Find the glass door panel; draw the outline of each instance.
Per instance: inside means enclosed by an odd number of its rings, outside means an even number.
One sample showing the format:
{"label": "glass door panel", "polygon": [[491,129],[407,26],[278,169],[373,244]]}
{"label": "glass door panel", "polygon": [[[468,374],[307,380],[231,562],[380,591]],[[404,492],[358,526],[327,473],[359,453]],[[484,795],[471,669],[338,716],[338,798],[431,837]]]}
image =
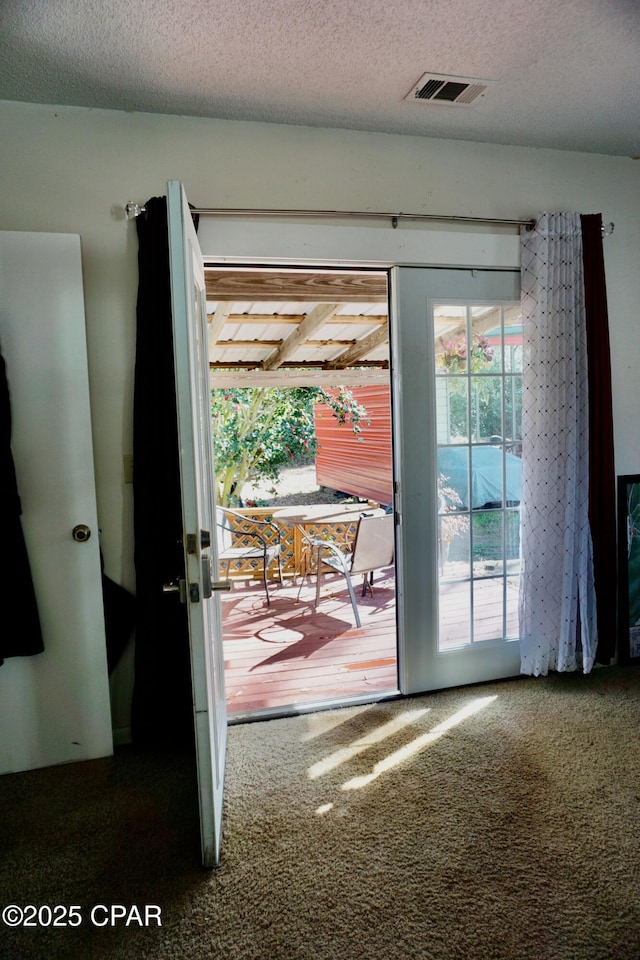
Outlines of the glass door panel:
{"label": "glass door panel", "polygon": [[[431,308],[436,366],[436,406],[440,537],[439,594],[440,619],[438,651],[450,646],[452,633],[447,624],[447,610],[456,591],[470,607],[466,644],[506,639],[509,635],[506,598],[506,582],[509,577],[511,592],[517,593],[517,551],[514,555],[514,540],[519,521],[521,413],[521,325],[512,308],[501,305],[448,304],[437,303]],[[509,510],[509,535],[505,521]]]}
{"label": "glass door panel", "polygon": [[[520,671],[517,638],[518,599],[522,344],[518,272],[398,268],[392,275],[395,286],[397,345],[403,377],[412,380],[411,411],[402,403],[402,498],[403,562],[405,569],[405,662],[413,667],[404,671],[406,690],[428,689],[514,675]],[[421,469],[425,477],[420,489],[415,488],[412,472]],[[422,617],[422,635],[417,637],[414,625]],[[413,564],[419,564],[423,578],[414,577]],[[422,363],[415,355],[423,350]]]}
{"label": "glass door panel", "polygon": [[439,613],[438,646],[439,650],[451,650],[465,646],[468,641],[469,624],[471,617],[471,598],[470,581],[466,579],[459,582],[441,582],[438,607]]}
{"label": "glass door panel", "polygon": [[473,589],[473,610],[472,633],[473,642],[479,643],[498,638],[502,638],[504,623],[504,587],[503,578],[497,578],[474,579],[472,583]]}

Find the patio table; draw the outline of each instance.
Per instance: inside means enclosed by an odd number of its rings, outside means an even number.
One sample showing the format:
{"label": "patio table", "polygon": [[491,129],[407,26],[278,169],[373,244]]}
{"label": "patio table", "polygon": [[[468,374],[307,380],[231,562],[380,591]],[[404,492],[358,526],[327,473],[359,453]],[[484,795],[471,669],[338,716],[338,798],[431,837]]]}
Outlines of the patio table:
{"label": "patio table", "polygon": [[276,523],[285,523],[293,526],[294,538],[294,572],[304,577],[313,571],[313,561],[310,546],[312,540],[318,538],[330,539],[339,546],[349,549],[353,541],[358,521],[363,513],[370,514],[384,514],[384,510],[377,505],[362,503],[350,504],[323,504],[297,505],[279,508],[272,511],[271,516]]}

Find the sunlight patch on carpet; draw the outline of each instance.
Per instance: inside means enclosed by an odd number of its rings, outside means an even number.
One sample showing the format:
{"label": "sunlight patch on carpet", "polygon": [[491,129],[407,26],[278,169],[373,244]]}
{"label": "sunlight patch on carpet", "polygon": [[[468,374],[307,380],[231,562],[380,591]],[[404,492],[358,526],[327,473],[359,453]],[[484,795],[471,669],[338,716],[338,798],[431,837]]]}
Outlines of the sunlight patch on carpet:
{"label": "sunlight patch on carpet", "polygon": [[428,712],[428,708],[409,711],[405,711],[397,717],[354,741],[350,744],[329,755],[311,766],[307,771],[309,779],[313,780],[318,778],[373,746],[396,733],[400,730],[417,721]]}
{"label": "sunlight patch on carpet", "polygon": [[427,733],[420,736],[377,763],[370,774],[357,777],[344,783],[341,788],[344,791],[359,789],[366,786],[385,772],[401,764],[441,737],[450,729],[480,711],[497,699],[496,695],[475,700],[443,722],[439,724]]}

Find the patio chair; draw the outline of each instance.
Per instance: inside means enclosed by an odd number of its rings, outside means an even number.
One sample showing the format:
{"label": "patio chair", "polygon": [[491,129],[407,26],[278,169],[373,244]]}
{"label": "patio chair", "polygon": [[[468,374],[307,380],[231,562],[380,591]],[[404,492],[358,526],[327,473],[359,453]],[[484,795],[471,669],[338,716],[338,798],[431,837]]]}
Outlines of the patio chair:
{"label": "patio chair", "polygon": [[[226,571],[224,575],[228,578],[229,567],[232,561],[245,560],[260,560],[262,565],[262,574],[267,604],[270,605],[267,571],[273,562],[277,561],[280,585],[283,581],[281,559],[280,529],[271,522],[249,518],[237,511],[228,508],[216,507],[218,554],[220,565],[226,564]],[[268,540],[257,531],[247,531],[241,527],[247,524],[247,520],[264,531],[273,531],[274,539]]]}
{"label": "patio chair", "polygon": [[353,575],[363,574],[362,597],[369,590],[373,594],[373,571],[392,565],[394,558],[394,516],[389,514],[371,515],[362,514],[358,524],[352,551],[346,552],[330,541],[322,539],[315,540],[314,545],[317,549],[316,608],[320,598],[321,578],[323,565],[328,566],[345,576],[357,627],[361,627],[352,581]]}

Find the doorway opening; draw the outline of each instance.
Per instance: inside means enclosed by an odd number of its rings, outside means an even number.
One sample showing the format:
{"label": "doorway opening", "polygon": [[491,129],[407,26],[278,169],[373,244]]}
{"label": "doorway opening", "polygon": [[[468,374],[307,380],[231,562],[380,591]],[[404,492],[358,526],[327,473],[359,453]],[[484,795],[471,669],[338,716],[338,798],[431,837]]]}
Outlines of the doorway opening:
{"label": "doorway opening", "polygon": [[[214,447],[219,515],[223,510],[234,546],[255,548],[262,538],[269,548],[280,545],[279,563],[269,561],[264,584],[264,558],[232,559],[218,574],[231,580],[233,589],[222,597],[226,697],[229,719],[236,720],[389,696],[398,692],[396,604],[396,569],[392,552],[377,569],[352,575],[353,600],[347,577],[322,560],[354,552],[363,522],[377,518],[393,540],[393,456],[390,373],[388,276],[384,270],[231,267],[205,266]],[[320,540],[333,544],[319,550]],[[318,555],[321,578],[318,592]]]}

